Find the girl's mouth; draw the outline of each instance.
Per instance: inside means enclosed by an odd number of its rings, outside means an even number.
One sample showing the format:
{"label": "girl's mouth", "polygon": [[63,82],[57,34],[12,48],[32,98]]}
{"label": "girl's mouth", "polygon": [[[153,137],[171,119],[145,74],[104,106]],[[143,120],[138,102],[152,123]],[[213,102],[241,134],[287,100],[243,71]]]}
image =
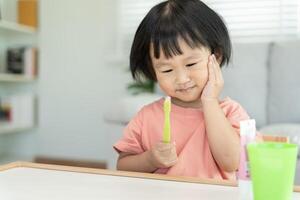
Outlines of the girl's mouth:
{"label": "girl's mouth", "polygon": [[193,88],[197,87],[195,85],[194,86],[182,89],[179,89],[176,91],[180,92],[184,92],[182,93],[190,92]]}

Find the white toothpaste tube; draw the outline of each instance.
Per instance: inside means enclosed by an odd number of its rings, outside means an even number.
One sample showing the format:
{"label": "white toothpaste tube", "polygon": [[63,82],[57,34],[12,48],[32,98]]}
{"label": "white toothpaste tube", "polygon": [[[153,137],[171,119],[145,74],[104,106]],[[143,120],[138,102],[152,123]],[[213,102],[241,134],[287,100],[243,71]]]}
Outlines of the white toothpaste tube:
{"label": "white toothpaste tube", "polygon": [[238,179],[239,195],[239,199],[242,200],[253,200],[252,185],[250,177],[249,166],[249,162],[247,152],[247,144],[248,144],[255,141],[256,133],[256,124],[254,119],[250,119],[252,120],[245,120],[240,122],[240,137],[241,143],[240,141],[241,147],[240,145],[241,150],[240,159],[240,163],[238,173]]}

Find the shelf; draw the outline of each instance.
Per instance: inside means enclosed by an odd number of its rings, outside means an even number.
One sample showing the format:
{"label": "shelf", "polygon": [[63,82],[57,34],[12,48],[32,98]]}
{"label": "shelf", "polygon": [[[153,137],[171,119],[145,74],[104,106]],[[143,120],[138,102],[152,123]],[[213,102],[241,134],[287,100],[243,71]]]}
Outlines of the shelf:
{"label": "shelf", "polygon": [[33,158],[31,157],[19,155],[9,154],[5,154],[3,155],[4,154],[0,155],[0,165],[2,165],[18,161],[22,161],[33,162]]}
{"label": "shelf", "polygon": [[36,78],[34,77],[30,77],[23,75],[10,74],[6,73],[0,73],[0,82],[32,82],[36,80]]}
{"label": "shelf", "polygon": [[13,133],[22,132],[32,130],[36,127],[33,126],[23,127],[17,127],[7,126],[3,126],[1,127],[0,125],[0,135],[2,134],[6,134]]}
{"label": "shelf", "polygon": [[37,31],[37,29],[33,27],[22,25],[14,22],[2,21],[0,19],[0,30],[3,30],[9,32],[25,33],[28,34],[35,34]]}

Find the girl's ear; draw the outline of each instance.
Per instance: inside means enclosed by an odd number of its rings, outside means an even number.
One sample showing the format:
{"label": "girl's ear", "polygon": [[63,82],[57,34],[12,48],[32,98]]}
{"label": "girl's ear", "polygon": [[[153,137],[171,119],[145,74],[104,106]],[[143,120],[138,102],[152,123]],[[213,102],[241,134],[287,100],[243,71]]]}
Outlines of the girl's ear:
{"label": "girl's ear", "polygon": [[217,47],[214,51],[214,54],[216,58],[219,65],[220,65],[223,59],[223,55],[220,49],[218,48]]}

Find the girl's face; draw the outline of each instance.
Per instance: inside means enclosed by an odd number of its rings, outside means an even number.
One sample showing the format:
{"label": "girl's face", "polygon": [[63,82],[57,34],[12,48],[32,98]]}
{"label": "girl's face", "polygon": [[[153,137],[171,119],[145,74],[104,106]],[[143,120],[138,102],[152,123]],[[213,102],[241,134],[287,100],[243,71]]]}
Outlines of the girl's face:
{"label": "girl's face", "polygon": [[181,55],[176,55],[172,57],[167,59],[162,50],[161,51],[160,59],[155,59],[154,54],[153,47],[151,47],[151,57],[152,63],[157,79],[158,83],[161,88],[168,96],[172,97],[172,101],[173,103],[183,107],[201,107],[201,102],[200,98],[203,90],[208,80],[208,63],[209,57],[211,53],[209,49],[204,47],[200,48],[196,48],[192,49],[182,39],[178,41],[183,54]]}

